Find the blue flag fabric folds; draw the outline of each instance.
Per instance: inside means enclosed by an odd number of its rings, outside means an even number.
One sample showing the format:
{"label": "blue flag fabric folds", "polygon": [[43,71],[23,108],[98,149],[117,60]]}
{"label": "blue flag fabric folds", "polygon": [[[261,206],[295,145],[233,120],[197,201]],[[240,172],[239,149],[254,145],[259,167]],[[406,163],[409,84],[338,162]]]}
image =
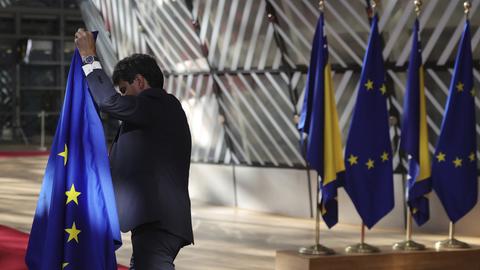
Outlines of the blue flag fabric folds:
{"label": "blue flag fabric folds", "polygon": [[322,12],[318,21],[313,43],[311,58],[306,84],[304,102],[298,126],[299,130],[308,134],[306,158],[311,168],[315,169],[320,177],[319,188],[321,193],[320,208],[321,214],[326,224],[330,228],[338,222],[338,211],[337,192],[338,182],[343,180],[344,169],[345,170],[342,152],[341,136],[339,127],[332,81],[331,69],[328,60],[328,46],[326,36],[324,30],[324,17]]}
{"label": "blue flag fabric folds", "polygon": [[82,68],[81,57],[76,49],[72,60],[68,77],[64,102],[44,177],[30,236],[26,257],[26,262],[29,268],[37,270],[66,269],[117,269],[115,254],[115,249],[120,247],[121,241],[118,219],[102,125],[97,111],[92,100]]}
{"label": "blue flag fabric folds", "polygon": [[346,169],[345,188],[364,224],[369,228],[373,227],[380,219],[393,209],[394,203],[392,157],[392,151],[389,133],[388,115],[386,99],[387,95],[387,89],[385,83],[385,73],[381,41],[378,31],[378,15],[375,15],[372,22],[368,46],[364,60],[357,97],[346,145],[345,158]]}
{"label": "blue flag fabric folds", "polygon": [[451,82],[445,111],[433,161],[432,172],[433,187],[444,207],[450,220],[455,223],[473,208],[477,201],[477,152],[475,124],[476,126],[473,81],[473,65],[469,22],[467,19],[458,49],[453,76]]}
{"label": "blue flag fabric folds", "polygon": [[419,38],[419,23],[416,19],[414,27],[412,45],[408,74],[407,88],[404,103],[403,123],[402,127],[401,142],[400,146],[408,156],[408,167],[407,202],[413,217],[418,225],[424,224],[429,218],[429,203],[428,194],[432,191],[431,172],[431,167],[428,146],[428,135],[424,79],[424,72],[422,63],[421,48],[421,44]]}

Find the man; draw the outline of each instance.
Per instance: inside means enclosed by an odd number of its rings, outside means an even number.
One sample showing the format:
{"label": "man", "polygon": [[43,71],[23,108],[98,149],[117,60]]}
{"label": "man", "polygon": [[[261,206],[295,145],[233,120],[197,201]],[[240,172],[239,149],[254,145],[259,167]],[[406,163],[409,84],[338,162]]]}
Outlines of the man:
{"label": "man", "polygon": [[120,61],[114,68],[113,81],[119,88],[122,95],[116,92],[112,83],[101,67],[96,54],[95,42],[91,32],[80,29],[75,33],[75,42],[84,63],[83,68],[94,100],[100,110],[123,122],[120,127],[111,149],[110,156],[111,169],[121,230],[124,232],[131,231],[133,251],[130,269],[143,270],[159,269],[164,270],[174,269],[173,262],[181,247],[193,243],[190,202],[188,190],[188,183],[191,149],[191,138],[186,116],[178,100],[163,89],[163,75],[155,60],[149,55],[135,54]]}

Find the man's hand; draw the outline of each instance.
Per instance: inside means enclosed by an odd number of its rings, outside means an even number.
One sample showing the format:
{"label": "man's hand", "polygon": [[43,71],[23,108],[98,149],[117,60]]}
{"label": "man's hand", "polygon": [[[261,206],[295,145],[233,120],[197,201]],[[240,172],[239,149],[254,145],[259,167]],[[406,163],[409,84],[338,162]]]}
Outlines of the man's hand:
{"label": "man's hand", "polygon": [[78,49],[81,56],[83,57],[91,55],[96,55],[96,50],[95,41],[91,32],[84,30],[86,29],[79,28],[75,34],[75,43]]}

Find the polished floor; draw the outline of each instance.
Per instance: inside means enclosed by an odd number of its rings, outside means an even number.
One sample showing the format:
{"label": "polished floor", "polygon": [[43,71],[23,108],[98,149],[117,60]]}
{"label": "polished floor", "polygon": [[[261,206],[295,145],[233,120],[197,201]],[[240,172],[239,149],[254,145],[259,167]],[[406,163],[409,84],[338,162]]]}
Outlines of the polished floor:
{"label": "polished floor", "polygon": [[[196,244],[183,249],[177,258],[176,265],[178,270],[224,270],[228,269],[245,270],[270,270],[275,268],[275,250],[296,249],[301,246],[312,244],[314,234],[313,230],[314,222],[309,219],[291,218],[264,214],[232,208],[205,205],[194,201],[192,212],[195,240]],[[28,233],[30,229],[47,157],[35,157],[33,158],[0,158],[0,224],[12,227]],[[359,241],[359,227],[339,224],[331,231],[321,228],[322,243],[339,251],[349,244]],[[404,234],[400,231],[375,229],[367,233],[367,242],[381,247],[387,251],[392,243],[402,240]],[[124,245],[117,252],[118,262],[127,266],[131,253],[131,245],[128,234],[123,234]],[[416,240],[432,247],[435,241],[443,239],[443,235],[429,235],[423,234],[416,236]],[[466,238],[461,238],[461,240],[480,246],[480,238]]]}

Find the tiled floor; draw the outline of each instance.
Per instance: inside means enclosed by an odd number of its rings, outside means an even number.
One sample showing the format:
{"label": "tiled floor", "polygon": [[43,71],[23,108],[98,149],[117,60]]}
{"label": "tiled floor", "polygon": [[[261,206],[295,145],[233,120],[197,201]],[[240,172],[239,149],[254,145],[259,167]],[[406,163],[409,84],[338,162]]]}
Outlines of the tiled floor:
{"label": "tiled floor", "polygon": [[[183,249],[177,258],[176,263],[178,270],[215,270],[236,269],[261,270],[274,269],[275,250],[296,249],[301,246],[312,244],[314,235],[313,228],[314,224],[312,220],[269,215],[238,209],[204,205],[193,201],[192,217],[196,244]],[[16,228],[25,232],[29,232],[47,158],[0,158],[0,224]],[[359,227],[339,224],[329,231],[323,228],[321,233],[322,243],[339,251],[347,245],[359,241]],[[367,233],[367,242],[388,249],[392,243],[402,240],[403,233],[398,231],[375,229]],[[124,243],[117,253],[118,262],[128,266],[131,249],[129,234],[123,234]],[[430,246],[436,241],[445,238],[440,235],[423,235],[416,235],[416,240]],[[480,238],[461,238],[461,240],[480,246]]]}

